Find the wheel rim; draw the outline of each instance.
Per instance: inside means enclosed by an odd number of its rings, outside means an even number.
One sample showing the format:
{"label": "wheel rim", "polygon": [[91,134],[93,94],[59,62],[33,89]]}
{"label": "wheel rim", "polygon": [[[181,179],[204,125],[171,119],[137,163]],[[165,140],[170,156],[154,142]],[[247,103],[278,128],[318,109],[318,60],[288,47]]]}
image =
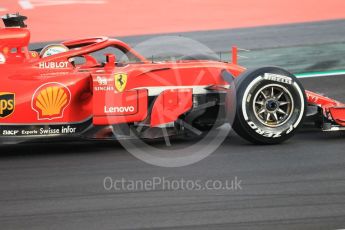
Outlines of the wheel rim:
{"label": "wheel rim", "polygon": [[293,98],[290,92],[284,87],[280,85],[275,84],[271,84],[263,87],[257,92],[254,98],[253,103],[253,110],[256,117],[263,125],[269,127],[273,128],[278,127],[286,123],[293,114],[294,104]]}

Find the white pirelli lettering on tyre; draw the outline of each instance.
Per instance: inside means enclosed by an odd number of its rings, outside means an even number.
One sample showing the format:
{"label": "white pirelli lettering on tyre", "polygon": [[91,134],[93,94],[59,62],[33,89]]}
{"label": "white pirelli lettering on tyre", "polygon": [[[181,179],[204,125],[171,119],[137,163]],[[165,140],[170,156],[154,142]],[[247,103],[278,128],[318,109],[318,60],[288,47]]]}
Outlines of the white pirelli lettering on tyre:
{"label": "white pirelli lettering on tyre", "polygon": [[247,121],[248,119],[248,117],[246,109],[246,100],[248,96],[250,90],[255,84],[263,79],[263,78],[264,77],[260,76],[258,77],[250,83],[246,89],[246,90],[243,97],[242,104],[242,112],[245,120]]}
{"label": "white pirelli lettering on tyre", "polygon": [[302,91],[299,86],[295,81],[293,85],[296,88],[299,94],[301,101],[301,109],[298,120],[296,122],[293,126],[295,128],[297,128],[298,124],[300,123],[303,118],[305,106],[304,97],[304,93],[303,95]]}
{"label": "white pirelli lettering on tyre", "polygon": [[275,74],[269,73],[265,73],[264,78],[265,80],[269,80],[283,83],[291,85],[292,83],[292,78],[286,76]]}
{"label": "white pirelli lettering on tyre", "polygon": [[282,137],[281,136],[282,132],[276,132],[266,131],[261,129],[254,124],[254,122],[250,121],[247,122],[251,129],[252,128],[257,133],[265,137],[274,138]]}
{"label": "white pirelli lettering on tyre", "polygon": [[289,133],[294,130],[294,128],[291,124],[290,128],[286,131],[286,134],[290,134]]}

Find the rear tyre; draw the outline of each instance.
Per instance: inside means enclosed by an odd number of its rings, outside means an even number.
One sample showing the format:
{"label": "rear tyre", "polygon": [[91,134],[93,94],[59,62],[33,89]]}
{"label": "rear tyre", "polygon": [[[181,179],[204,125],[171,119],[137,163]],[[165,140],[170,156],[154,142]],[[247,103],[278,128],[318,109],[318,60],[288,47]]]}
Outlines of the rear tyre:
{"label": "rear tyre", "polygon": [[307,103],[304,88],[294,75],[283,69],[272,67],[265,67],[252,70],[246,72],[235,80],[236,94],[235,104],[236,108],[235,114],[231,115],[236,117],[232,126],[238,135],[251,142],[257,144],[275,144],[280,143],[292,137],[301,125],[305,116]]}

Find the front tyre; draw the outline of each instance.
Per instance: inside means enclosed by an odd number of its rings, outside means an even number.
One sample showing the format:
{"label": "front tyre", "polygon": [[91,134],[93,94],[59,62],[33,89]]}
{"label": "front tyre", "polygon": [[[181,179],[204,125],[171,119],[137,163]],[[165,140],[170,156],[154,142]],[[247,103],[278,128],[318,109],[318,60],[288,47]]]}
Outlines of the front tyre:
{"label": "front tyre", "polygon": [[294,75],[283,69],[272,67],[265,67],[246,72],[235,80],[236,94],[236,109],[235,120],[232,126],[236,133],[245,139],[253,143],[260,144],[275,144],[280,143],[292,137],[301,125],[306,112],[306,107],[307,103],[304,88]]}

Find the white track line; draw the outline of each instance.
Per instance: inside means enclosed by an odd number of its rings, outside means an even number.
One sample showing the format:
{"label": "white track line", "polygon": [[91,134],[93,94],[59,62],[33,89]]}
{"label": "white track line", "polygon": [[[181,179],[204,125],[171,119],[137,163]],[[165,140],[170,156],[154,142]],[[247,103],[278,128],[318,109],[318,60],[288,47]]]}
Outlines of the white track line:
{"label": "white track line", "polygon": [[324,77],[329,77],[334,76],[345,75],[345,70],[341,70],[339,71],[335,71],[323,72],[307,73],[296,74],[296,77],[299,78],[307,78]]}

